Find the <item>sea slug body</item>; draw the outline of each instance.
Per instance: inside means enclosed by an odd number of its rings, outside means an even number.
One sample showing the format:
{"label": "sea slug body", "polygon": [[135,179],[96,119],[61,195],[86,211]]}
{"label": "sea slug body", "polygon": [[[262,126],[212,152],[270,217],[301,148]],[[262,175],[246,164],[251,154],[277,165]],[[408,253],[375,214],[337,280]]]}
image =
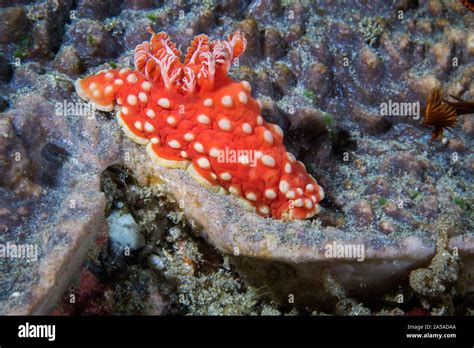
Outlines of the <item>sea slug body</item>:
{"label": "sea slug body", "polygon": [[261,106],[251,95],[251,86],[247,81],[237,82],[228,77],[228,71],[233,61],[245,51],[246,41],[242,34],[238,32],[223,41],[210,42],[206,35],[195,36],[182,63],[181,54],[165,32],[155,33],[149,29],[152,35],[150,41],[138,45],[135,50],[135,70],[128,68],[106,70],[76,81],[76,91],[81,98],[94,103],[97,109],[105,111],[117,110],[116,117],[126,135],[137,143],[144,145],[151,159],[159,166],[184,169],[201,184],[213,191],[232,194],[245,206],[263,215],[283,219],[307,219],[320,211],[319,203],[324,197],[324,192],[313,177],[307,173],[305,166],[287,151],[283,143],[283,132],[277,125],[266,123],[261,114]]}

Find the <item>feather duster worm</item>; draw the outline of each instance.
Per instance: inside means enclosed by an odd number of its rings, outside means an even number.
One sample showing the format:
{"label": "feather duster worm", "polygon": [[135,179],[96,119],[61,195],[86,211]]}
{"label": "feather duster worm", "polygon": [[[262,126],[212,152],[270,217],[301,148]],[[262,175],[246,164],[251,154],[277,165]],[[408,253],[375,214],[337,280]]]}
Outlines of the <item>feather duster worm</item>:
{"label": "feather duster worm", "polygon": [[427,100],[426,108],[422,113],[423,115],[422,124],[426,126],[432,126],[433,128],[431,141],[442,138],[445,129],[450,129],[455,126],[458,118],[455,109],[448,104],[443,101],[440,89],[435,89],[437,90],[433,90]]}
{"label": "feather duster worm", "polygon": [[450,97],[457,101],[450,101],[443,99],[440,90],[437,89],[432,91],[427,100],[426,108],[422,112],[423,115],[422,124],[426,126],[433,126],[432,137],[430,141],[442,138],[445,129],[450,130],[456,125],[459,116],[474,113],[474,102],[469,102],[457,97],[451,95]]}

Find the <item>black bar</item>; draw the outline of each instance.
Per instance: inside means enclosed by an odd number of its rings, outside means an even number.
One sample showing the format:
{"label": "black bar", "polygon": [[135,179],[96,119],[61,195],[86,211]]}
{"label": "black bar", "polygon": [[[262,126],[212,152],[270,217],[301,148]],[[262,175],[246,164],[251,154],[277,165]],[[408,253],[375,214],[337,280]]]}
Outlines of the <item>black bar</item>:
{"label": "black bar", "polygon": [[[38,316],[36,317],[0,317],[0,347],[5,348],[11,345],[40,344],[98,344],[102,345],[119,344],[185,344],[194,346],[200,344],[255,344],[259,345],[279,343],[288,345],[303,344],[343,344],[352,345],[359,344],[396,345],[403,344],[432,346],[436,345],[463,346],[473,347],[474,339],[474,317],[298,317],[185,317],[179,316],[157,317],[56,317]],[[19,326],[27,323],[36,325],[55,324],[55,340],[50,343],[47,338],[18,338]],[[456,334],[456,338],[407,338],[407,334]]]}

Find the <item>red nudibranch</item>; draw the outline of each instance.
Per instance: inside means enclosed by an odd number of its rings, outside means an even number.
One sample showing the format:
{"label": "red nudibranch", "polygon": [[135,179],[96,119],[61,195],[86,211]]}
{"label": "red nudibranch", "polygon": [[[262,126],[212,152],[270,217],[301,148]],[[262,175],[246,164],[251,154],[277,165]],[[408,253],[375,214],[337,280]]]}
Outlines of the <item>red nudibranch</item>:
{"label": "red nudibranch", "polygon": [[283,143],[283,132],[277,125],[266,123],[261,114],[261,106],[251,95],[251,86],[247,81],[237,82],[228,77],[228,71],[232,62],[246,50],[246,40],[240,32],[228,36],[228,40],[211,42],[206,35],[196,35],[182,63],[181,54],[165,32],[155,33],[149,29],[152,35],[150,41],[138,45],[135,50],[135,71],[128,68],[106,70],[76,81],[76,91],[81,98],[93,102],[98,110],[109,111],[117,109],[116,117],[126,135],[136,142],[145,145],[150,158],[160,166],[184,169],[201,184],[217,192],[233,194],[245,207],[257,211],[260,215],[284,219],[306,219],[319,212],[320,208],[319,202],[324,198],[324,192],[313,177],[308,174],[303,164],[287,151]]}

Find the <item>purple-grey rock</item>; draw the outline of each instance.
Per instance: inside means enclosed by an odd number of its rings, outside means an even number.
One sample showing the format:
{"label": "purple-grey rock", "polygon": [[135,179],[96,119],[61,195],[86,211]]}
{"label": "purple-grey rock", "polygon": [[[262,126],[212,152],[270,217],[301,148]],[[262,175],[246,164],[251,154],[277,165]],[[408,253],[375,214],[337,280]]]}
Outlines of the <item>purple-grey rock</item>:
{"label": "purple-grey rock", "polygon": [[77,11],[78,17],[82,18],[99,19],[104,19],[108,17],[112,17],[118,15],[121,11],[123,6],[124,0],[97,1],[93,0],[79,0],[77,7]]}
{"label": "purple-grey rock", "polygon": [[67,44],[68,43],[74,46],[81,58],[87,66],[92,66],[100,62],[102,62],[117,55],[119,48],[113,37],[111,36],[99,22],[88,19],[81,19],[69,28]]}
{"label": "purple-grey rock", "polygon": [[61,72],[70,76],[77,76],[83,72],[83,66],[82,61],[76,49],[72,46],[64,46],[58,53],[55,58],[52,64],[57,70]]}
{"label": "purple-grey rock", "polygon": [[358,201],[353,207],[351,211],[357,224],[360,226],[368,226],[373,222],[374,218],[374,212],[369,202],[365,201]]}
{"label": "purple-grey rock", "polygon": [[9,8],[0,9],[0,44],[4,44],[16,41],[23,35],[24,36],[29,23],[25,10],[21,7],[7,7]]}
{"label": "purple-grey rock", "polygon": [[285,53],[285,44],[283,40],[279,31],[275,27],[271,27],[266,29],[263,36],[263,52],[264,56],[269,57],[276,60],[282,57]]}

